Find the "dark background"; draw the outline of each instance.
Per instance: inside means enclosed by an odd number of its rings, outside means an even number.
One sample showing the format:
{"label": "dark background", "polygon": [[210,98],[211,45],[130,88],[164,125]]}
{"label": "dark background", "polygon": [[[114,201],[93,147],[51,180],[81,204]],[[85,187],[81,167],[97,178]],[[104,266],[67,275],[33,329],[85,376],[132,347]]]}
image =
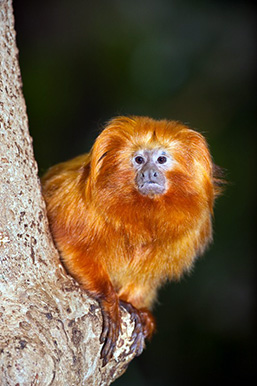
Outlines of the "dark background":
{"label": "dark background", "polygon": [[132,362],[126,374],[116,381],[115,385],[180,386],[226,384],[254,384],[250,379],[255,374],[256,358],[254,347],[256,316],[255,292],[256,268],[253,240],[253,214],[256,208],[255,123],[254,106],[255,50],[254,33],[255,11],[251,1],[122,0],[94,1],[47,0],[43,2],[31,0],[14,0],[14,6],[18,46],[20,50],[20,61],[31,134],[34,140],[34,149],[41,173],[53,164],[89,150],[102,125],[113,116],[120,114],[148,115],[154,118],[178,119],[196,128],[207,137],[215,162],[226,169],[226,175],[229,182],[224,194],[216,203],[214,225],[214,244],[197,263],[193,273],[180,282],[167,285],[160,291],[159,302],[154,312],[158,322],[158,331],[144,353]]}

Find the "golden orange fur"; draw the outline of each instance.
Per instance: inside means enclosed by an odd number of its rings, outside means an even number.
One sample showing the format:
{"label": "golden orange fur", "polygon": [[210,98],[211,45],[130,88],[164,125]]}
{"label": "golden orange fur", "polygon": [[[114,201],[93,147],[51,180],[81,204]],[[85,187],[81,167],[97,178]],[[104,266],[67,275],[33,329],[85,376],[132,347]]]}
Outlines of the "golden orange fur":
{"label": "golden orange fur", "polygon": [[[120,328],[119,301],[127,302],[138,309],[145,336],[150,336],[154,328],[154,321],[149,311],[153,305],[158,287],[167,279],[176,279],[191,268],[196,257],[203,252],[212,237],[212,227],[211,220],[214,197],[220,193],[213,174],[213,166],[210,154],[205,140],[201,134],[176,121],[156,120],[145,117],[117,117],[110,122],[98,137],[90,153],[52,167],[42,179],[43,189],[51,230],[65,266],[72,276],[101,303],[104,319],[104,329],[102,341],[105,342],[103,356],[109,359],[112,354]],[[165,193],[154,197],[141,195],[135,185],[135,171],[130,160],[135,152],[142,148],[150,149],[164,147],[174,160],[174,165],[166,174],[168,187]]]}

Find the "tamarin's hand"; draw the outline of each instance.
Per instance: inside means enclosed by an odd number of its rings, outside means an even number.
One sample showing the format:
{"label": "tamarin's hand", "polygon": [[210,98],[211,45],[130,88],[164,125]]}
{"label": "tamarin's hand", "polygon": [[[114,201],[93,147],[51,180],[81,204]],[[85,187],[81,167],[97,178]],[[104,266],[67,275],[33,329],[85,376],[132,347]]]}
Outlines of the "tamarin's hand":
{"label": "tamarin's hand", "polygon": [[103,344],[101,355],[104,365],[112,357],[121,327],[120,306],[125,307],[130,312],[135,323],[132,350],[139,354],[143,351],[144,338],[150,338],[155,328],[155,322],[149,310],[153,305],[158,287],[168,279],[178,279],[184,271],[189,271],[196,257],[203,252],[212,237],[211,219],[214,199],[220,192],[219,185],[220,180],[214,176],[214,166],[205,140],[201,134],[176,121],[156,120],[145,117],[132,117],[115,117],[99,135],[90,153],[52,167],[42,179],[43,193],[46,201],[50,227],[64,264],[68,271],[100,304],[103,317],[103,329],[100,340]]}

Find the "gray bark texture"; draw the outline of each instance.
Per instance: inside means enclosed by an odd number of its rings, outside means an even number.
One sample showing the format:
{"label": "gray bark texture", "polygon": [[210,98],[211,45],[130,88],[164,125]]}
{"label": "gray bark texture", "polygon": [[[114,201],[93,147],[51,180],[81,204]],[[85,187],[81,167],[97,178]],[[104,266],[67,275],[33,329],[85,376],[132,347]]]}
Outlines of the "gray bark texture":
{"label": "gray bark texture", "polygon": [[0,0],[0,385],[23,385],[108,385],[124,372],[133,355],[129,354],[133,324],[128,313],[123,312],[122,333],[119,338],[113,359],[103,368],[100,356],[101,346],[99,340],[102,327],[102,317],[98,303],[84,293],[75,281],[66,274],[61,264],[49,231],[44,202],[42,198],[37,166],[33,156],[32,140],[29,136],[25,102],[23,97],[14,26],[14,20],[11,0]]}

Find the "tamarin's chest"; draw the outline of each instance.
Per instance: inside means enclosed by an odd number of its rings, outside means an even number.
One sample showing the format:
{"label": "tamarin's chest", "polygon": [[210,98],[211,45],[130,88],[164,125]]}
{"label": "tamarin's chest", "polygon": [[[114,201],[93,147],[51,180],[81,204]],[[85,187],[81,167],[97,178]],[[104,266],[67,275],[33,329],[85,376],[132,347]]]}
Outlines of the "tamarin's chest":
{"label": "tamarin's chest", "polygon": [[[119,287],[121,281],[124,286],[124,282],[136,281],[145,279],[149,276],[150,277],[154,276],[157,268],[159,265],[158,272],[162,269],[162,264],[159,260],[159,252],[157,252],[159,242],[153,240],[150,242],[136,246],[126,243],[123,244],[123,249],[121,246],[117,246],[116,250],[113,249],[114,255],[107,259],[107,269],[111,278]],[[162,251],[162,261],[169,259],[168,252],[169,248],[165,248],[164,242],[161,249]]]}

